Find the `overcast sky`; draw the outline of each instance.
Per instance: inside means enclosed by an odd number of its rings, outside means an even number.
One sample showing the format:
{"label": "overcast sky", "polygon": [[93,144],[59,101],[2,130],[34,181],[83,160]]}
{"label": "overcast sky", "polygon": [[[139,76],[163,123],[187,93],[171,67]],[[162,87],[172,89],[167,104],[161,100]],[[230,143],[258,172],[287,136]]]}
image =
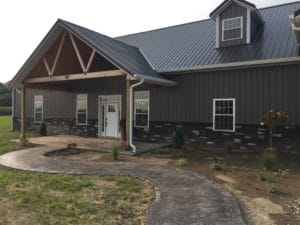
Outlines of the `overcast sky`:
{"label": "overcast sky", "polygon": [[[0,44],[0,59],[1,71],[0,82],[6,82],[14,76],[54,23],[59,18],[81,25],[112,37],[164,27],[203,19],[207,19],[209,14],[222,0],[152,0],[148,1],[142,0],[71,0],[9,0],[0,2],[0,25],[1,29]],[[259,8],[293,1],[290,0],[250,0]]]}

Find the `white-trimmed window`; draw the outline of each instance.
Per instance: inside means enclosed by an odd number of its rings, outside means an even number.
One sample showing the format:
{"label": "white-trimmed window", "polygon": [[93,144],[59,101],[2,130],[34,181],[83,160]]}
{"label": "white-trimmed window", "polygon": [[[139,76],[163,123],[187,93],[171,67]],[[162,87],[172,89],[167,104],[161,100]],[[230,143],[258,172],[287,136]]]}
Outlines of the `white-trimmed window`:
{"label": "white-trimmed window", "polygon": [[86,94],[77,94],[76,97],[76,124],[79,125],[87,125],[88,106],[88,95]]}
{"label": "white-trimmed window", "polygon": [[236,99],[233,98],[229,99],[214,99],[213,102],[213,130],[216,131],[229,131],[234,132],[235,130],[235,100]]}
{"label": "white-trimmed window", "polygon": [[145,128],[149,127],[149,91],[136,91],[134,95],[135,110],[134,113],[134,123],[135,127],[141,127]]}
{"label": "white-trimmed window", "polygon": [[34,122],[37,123],[41,123],[43,120],[43,95],[35,95],[34,98]]}
{"label": "white-trimmed window", "polygon": [[226,19],[222,20],[222,41],[227,41],[231,40],[242,39],[243,37],[243,17],[236,17],[234,18]]}

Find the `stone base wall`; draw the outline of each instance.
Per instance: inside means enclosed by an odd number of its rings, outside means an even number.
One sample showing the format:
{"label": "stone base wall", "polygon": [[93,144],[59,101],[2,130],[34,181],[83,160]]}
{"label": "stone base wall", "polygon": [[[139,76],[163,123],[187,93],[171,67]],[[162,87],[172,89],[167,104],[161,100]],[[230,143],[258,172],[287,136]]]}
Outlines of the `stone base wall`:
{"label": "stone base wall", "polygon": [[[198,123],[200,124],[190,123],[175,123],[151,122],[148,129],[140,128],[134,128],[133,135],[133,141],[156,142],[171,142],[175,130],[177,126],[182,126],[186,139],[187,143],[213,147],[223,147],[225,141],[232,141],[238,149],[244,150],[256,147],[267,147],[269,140],[269,132],[266,127],[250,125],[236,125],[236,132],[214,132],[212,129],[212,124]],[[96,137],[98,134],[97,120],[88,120],[88,125],[76,125],[76,119],[55,119],[44,119],[47,125],[48,135],[55,135],[59,134],[74,135]],[[300,127],[281,127],[275,129],[273,133],[273,143],[274,147],[284,150],[294,149],[298,146],[300,146]],[[27,127],[30,132],[38,132],[39,125],[34,123],[32,119],[27,119]],[[15,117],[13,120],[14,130],[20,130],[20,118]]]}
{"label": "stone base wall", "polygon": [[[212,124],[198,123],[200,124],[190,123],[174,123],[154,122],[150,122],[149,129],[139,128],[134,128],[134,140],[137,140],[149,142],[171,142],[176,126],[182,126],[186,139],[187,143],[213,147],[223,147],[225,141],[232,141],[238,149],[244,150],[256,147],[267,147],[269,143],[269,131],[266,127],[251,125],[236,125],[236,132],[217,132],[213,131]],[[274,129],[273,134],[273,146],[282,150],[286,150],[293,149],[300,145],[300,127],[289,127],[285,126]]]}
{"label": "stone base wall", "polygon": [[[61,134],[68,135],[74,135],[85,136],[96,137],[98,134],[98,129],[97,120],[88,120],[88,124],[86,125],[76,125],[76,119],[64,118],[51,118],[53,119],[46,118],[44,120],[47,125],[47,131],[49,135],[63,135]],[[35,123],[34,122],[33,118],[29,118],[28,120],[27,118],[27,129],[31,132],[38,132],[39,126],[39,124]],[[20,118],[13,117],[13,126],[14,130],[20,130],[20,126],[21,122]]]}

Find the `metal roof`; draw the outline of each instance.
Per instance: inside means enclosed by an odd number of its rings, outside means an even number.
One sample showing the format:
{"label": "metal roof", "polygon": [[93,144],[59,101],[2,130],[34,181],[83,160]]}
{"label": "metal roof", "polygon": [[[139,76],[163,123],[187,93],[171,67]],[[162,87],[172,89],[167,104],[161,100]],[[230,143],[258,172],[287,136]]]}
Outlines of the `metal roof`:
{"label": "metal roof", "polygon": [[300,8],[300,1],[261,9],[258,9],[265,23],[262,29],[260,30],[252,44],[220,48],[215,48],[215,22],[211,19],[199,21],[145,32],[119,37],[115,39],[139,47],[148,61],[156,71],[162,72],[187,70],[191,68],[196,68],[223,65],[232,63],[263,60],[289,58],[299,56],[299,48],[290,26],[289,15],[294,13],[296,9]]}
{"label": "metal roof", "polygon": [[9,86],[14,87],[20,86],[22,81],[26,78],[32,68],[41,58],[51,46],[64,28],[71,32],[105,58],[123,71],[132,76],[138,78],[143,78],[147,82],[164,85],[174,85],[177,83],[166,79],[155,71],[151,67],[139,49],[139,48],[122,42],[101,34],[88,29],[63,20],[59,19],[57,21],[40,44],[32,54],[9,84]]}

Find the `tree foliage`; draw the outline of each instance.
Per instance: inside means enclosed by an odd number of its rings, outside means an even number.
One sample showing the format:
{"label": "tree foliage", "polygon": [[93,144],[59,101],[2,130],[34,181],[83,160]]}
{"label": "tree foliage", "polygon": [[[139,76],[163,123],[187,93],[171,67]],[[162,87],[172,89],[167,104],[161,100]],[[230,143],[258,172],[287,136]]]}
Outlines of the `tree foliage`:
{"label": "tree foliage", "polygon": [[11,92],[4,84],[0,83],[0,106],[11,106]]}
{"label": "tree foliage", "polygon": [[270,133],[270,148],[271,152],[273,148],[273,130],[275,126],[280,125],[281,125],[287,122],[288,118],[288,114],[285,112],[280,111],[275,109],[271,109],[271,110],[265,112],[261,115],[260,120],[263,125],[267,125],[269,127]]}

